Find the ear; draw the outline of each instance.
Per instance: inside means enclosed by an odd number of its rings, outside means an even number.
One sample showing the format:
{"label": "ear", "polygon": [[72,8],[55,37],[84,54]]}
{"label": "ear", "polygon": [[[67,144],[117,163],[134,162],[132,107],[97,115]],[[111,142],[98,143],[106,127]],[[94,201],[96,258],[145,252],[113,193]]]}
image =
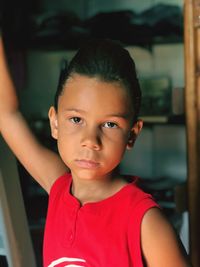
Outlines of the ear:
{"label": "ear", "polygon": [[58,128],[57,113],[54,107],[52,106],[51,106],[48,113],[49,120],[50,122],[51,134],[54,139],[57,139],[58,135]]}
{"label": "ear", "polygon": [[137,137],[141,131],[143,126],[143,122],[142,120],[138,120],[134,125],[131,130],[130,132],[128,141],[126,149],[127,148],[129,151],[133,146]]}

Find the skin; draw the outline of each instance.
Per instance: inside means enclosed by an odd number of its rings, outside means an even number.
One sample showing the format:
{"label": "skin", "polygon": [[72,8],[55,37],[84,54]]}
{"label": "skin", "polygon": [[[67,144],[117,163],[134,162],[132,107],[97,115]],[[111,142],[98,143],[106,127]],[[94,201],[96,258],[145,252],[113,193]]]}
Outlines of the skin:
{"label": "skin", "polygon": [[[59,98],[58,111],[51,107],[49,113],[52,135],[58,141],[58,145],[60,156],[42,146],[33,135],[18,108],[18,101],[13,83],[8,70],[5,58],[2,39],[0,37],[0,100],[0,124],[0,132],[14,153],[29,172],[40,185],[48,192],[49,192],[54,181],[61,175],[68,170],[67,165],[71,168],[73,179],[73,183],[72,194],[77,197],[82,204],[94,201],[98,201],[115,193],[127,183],[120,175],[116,175],[115,168],[118,165],[125,150],[132,148],[136,136],[140,133],[142,126],[142,121],[139,121],[133,125],[131,119],[131,108],[126,91],[120,84],[106,83],[93,78],[84,77],[79,75],[72,77],[67,83],[62,94]],[[185,252],[180,247],[180,243],[174,231],[159,209],[154,208],[147,211],[142,221],[141,232],[141,246],[144,259],[147,267],[186,267],[191,266],[188,262]]]}
{"label": "skin", "polygon": [[30,130],[26,122],[19,109],[19,104],[14,85],[9,72],[6,61],[2,38],[0,36],[0,99],[4,101],[0,101],[0,132],[13,152],[20,161],[36,181],[48,192],[49,192],[52,185],[58,177],[68,170],[67,168],[60,158],[60,156],[41,145]]}
{"label": "skin", "polygon": [[[127,91],[117,83],[111,83],[103,82],[95,78],[91,78],[75,74],[67,82],[62,95],[59,97],[58,112],[56,113],[55,109],[51,107],[49,114],[52,132],[52,136],[57,140],[59,152],[64,163],[70,168],[73,179],[73,192],[80,201],[79,195],[91,195],[91,187],[96,189],[93,198],[89,201],[97,201],[111,195],[122,187],[126,183],[122,176],[116,175],[114,171],[121,161],[125,150],[131,148],[134,143],[134,138],[138,135],[142,128],[142,121],[139,121],[132,125],[132,111]],[[86,199],[81,199],[82,204],[88,201],[86,196]],[[103,104],[98,100],[103,98]],[[98,190],[102,194],[97,194]]]}
{"label": "skin", "polygon": [[190,267],[192,266],[189,261],[188,257],[182,244],[178,238],[174,230],[160,210],[156,208],[152,208],[145,214],[142,222],[141,231],[141,244],[144,258],[147,267]]}

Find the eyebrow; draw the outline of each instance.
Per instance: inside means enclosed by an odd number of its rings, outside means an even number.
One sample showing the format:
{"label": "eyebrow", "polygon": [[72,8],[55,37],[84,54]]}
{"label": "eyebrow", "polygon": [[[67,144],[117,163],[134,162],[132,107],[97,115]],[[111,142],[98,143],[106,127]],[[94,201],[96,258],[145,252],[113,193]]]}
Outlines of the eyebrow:
{"label": "eyebrow", "polygon": [[[110,113],[112,114],[107,114],[106,117],[115,117],[119,118],[126,119],[130,118],[131,114],[129,113]],[[83,113],[87,113],[87,112],[81,109],[73,108],[67,108],[65,109],[64,110],[64,111],[71,112]]]}
{"label": "eyebrow", "polygon": [[127,119],[130,117],[130,114],[126,113],[118,113],[116,114],[108,114],[107,117],[116,117],[120,118]]}
{"label": "eyebrow", "polygon": [[74,108],[67,108],[63,110],[66,111],[70,111],[80,113],[86,113],[86,111],[80,109]]}

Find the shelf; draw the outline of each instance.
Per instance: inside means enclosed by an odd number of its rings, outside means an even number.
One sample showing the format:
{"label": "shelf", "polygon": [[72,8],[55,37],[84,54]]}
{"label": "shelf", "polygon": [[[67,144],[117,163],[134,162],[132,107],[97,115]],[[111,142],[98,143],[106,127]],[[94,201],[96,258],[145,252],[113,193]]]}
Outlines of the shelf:
{"label": "shelf", "polygon": [[181,115],[172,115],[168,116],[162,115],[158,116],[160,115],[144,116],[139,117],[145,122],[143,123],[152,124],[167,124],[184,125],[185,123],[185,115],[183,114]]}
{"label": "shelf", "polygon": [[168,123],[168,117],[166,116],[141,116],[141,118],[144,122],[145,123]]}

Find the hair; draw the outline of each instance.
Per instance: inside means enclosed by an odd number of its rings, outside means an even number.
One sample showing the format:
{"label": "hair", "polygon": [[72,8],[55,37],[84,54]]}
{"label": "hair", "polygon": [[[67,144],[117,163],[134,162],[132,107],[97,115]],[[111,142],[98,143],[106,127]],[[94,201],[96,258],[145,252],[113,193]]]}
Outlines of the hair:
{"label": "hair", "polygon": [[131,99],[133,106],[133,117],[134,121],[137,120],[140,108],[141,102],[141,91],[138,79],[137,77],[135,64],[129,53],[121,44],[116,41],[111,40],[107,39],[95,39],[89,41],[82,46],[78,51],[69,64],[64,66],[61,71],[56,94],[55,97],[55,109],[57,110],[59,96],[61,95],[64,87],[69,77],[74,74],[78,74],[94,78],[94,77],[106,82],[119,82],[125,89],[129,91]]}

